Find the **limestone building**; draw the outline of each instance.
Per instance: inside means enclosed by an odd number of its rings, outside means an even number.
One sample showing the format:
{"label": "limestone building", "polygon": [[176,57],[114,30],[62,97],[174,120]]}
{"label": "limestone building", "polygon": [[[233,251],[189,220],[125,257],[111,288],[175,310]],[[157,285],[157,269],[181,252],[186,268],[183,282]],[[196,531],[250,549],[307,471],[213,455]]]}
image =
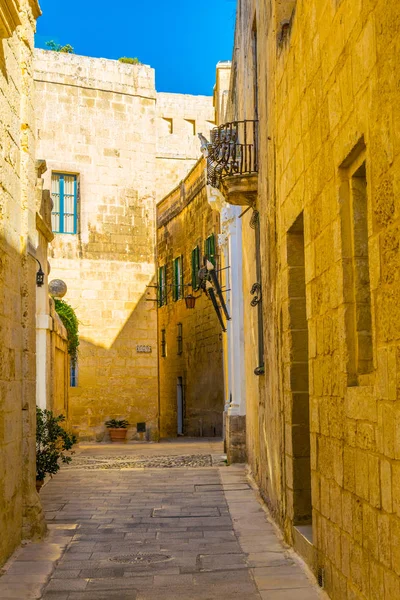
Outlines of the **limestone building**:
{"label": "limestone building", "polygon": [[44,190],[42,176],[47,168],[45,161],[36,161],[37,173],[37,208],[36,217],[37,243],[35,257],[39,267],[43,272],[43,285],[36,287],[36,405],[42,409],[52,410],[56,414],[64,414],[68,421],[69,413],[68,393],[69,389],[69,372],[70,358],[68,352],[68,335],[64,325],[55,309],[54,299],[49,296],[50,265],[48,260],[49,250],[49,245],[55,237],[52,231],[52,210],[53,204],[49,190]]}
{"label": "limestone building", "polygon": [[400,207],[397,190],[400,176],[398,53],[400,38],[398,3],[394,0],[362,2],[252,0],[238,3],[236,33],[226,127],[214,133],[209,151],[210,182],[230,204],[242,206],[242,234],[247,452],[250,467],[273,514],[285,536],[307,560],[330,597],[339,600],[394,600],[400,597],[399,427],[400,285],[399,277]]}
{"label": "limestone building", "polygon": [[[179,434],[194,437],[221,437],[223,428],[224,390],[222,345],[223,330],[210,298],[201,288],[199,273],[206,257],[214,263],[216,269],[220,267],[217,246],[219,230],[219,215],[211,209],[207,199],[205,172],[205,160],[201,159],[182,182],[157,205],[158,321],[160,408],[160,432],[162,437],[174,437]],[[188,297],[192,303],[192,297],[196,298],[194,306],[187,308]]]}
{"label": "limestone building", "polygon": [[74,308],[80,321],[81,343],[77,368],[71,373],[70,418],[75,431],[83,438],[101,440],[105,433],[104,422],[110,418],[126,418],[131,425],[128,438],[158,439],[157,310],[147,286],[155,283],[155,220],[156,202],[179,182],[199,157],[196,131],[209,131],[214,117],[211,98],[156,93],[154,81],[154,70],[144,65],[127,65],[115,61],[37,50],[35,60],[35,75],[38,139],[38,157],[46,159],[48,167],[44,182],[51,190],[53,201],[53,230],[55,234],[50,261],[52,277],[63,279],[68,287],[67,299]]}
{"label": "limestone building", "polygon": [[36,403],[35,380],[35,298],[37,263],[35,259],[37,244],[36,216],[40,208],[37,203],[36,185],[33,74],[33,37],[36,19],[41,14],[36,0],[0,0],[1,69],[0,76],[0,128],[1,150],[0,157],[1,179],[0,204],[0,286],[1,296],[0,323],[0,563],[1,566],[23,539],[42,533],[44,528],[39,500],[35,487],[35,419]]}

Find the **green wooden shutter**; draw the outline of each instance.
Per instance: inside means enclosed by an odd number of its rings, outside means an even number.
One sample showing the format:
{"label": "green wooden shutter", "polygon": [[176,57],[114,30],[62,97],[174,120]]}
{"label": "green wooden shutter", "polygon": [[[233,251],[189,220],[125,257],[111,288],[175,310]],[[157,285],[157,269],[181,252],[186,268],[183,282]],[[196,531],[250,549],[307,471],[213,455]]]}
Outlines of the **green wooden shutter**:
{"label": "green wooden shutter", "polygon": [[159,307],[163,306],[163,284],[162,279],[163,271],[163,267],[159,267],[158,272],[158,303]]}
{"label": "green wooden shutter", "polygon": [[177,258],[173,260],[173,279],[172,288],[173,296],[173,300],[176,301],[178,300],[178,260]]}
{"label": "green wooden shutter", "polygon": [[159,267],[158,274],[158,304],[160,307],[164,306],[167,302],[167,297],[166,274],[166,265]]}
{"label": "green wooden shutter", "polygon": [[163,305],[167,305],[167,267],[165,264],[162,268],[162,291]]}
{"label": "green wooden shutter", "polygon": [[193,249],[192,254],[192,286],[193,290],[197,290],[199,287],[199,279],[198,274],[200,267],[200,251],[199,246],[195,246],[197,247]]}
{"label": "green wooden shutter", "polygon": [[182,299],[184,296],[184,270],[183,255],[181,255],[180,258],[179,263],[180,261],[180,271],[179,292],[179,299]]}
{"label": "green wooden shutter", "polygon": [[216,262],[215,241],[215,237],[213,233],[212,235],[208,237],[205,241],[205,255],[210,262],[215,266],[216,266]]}

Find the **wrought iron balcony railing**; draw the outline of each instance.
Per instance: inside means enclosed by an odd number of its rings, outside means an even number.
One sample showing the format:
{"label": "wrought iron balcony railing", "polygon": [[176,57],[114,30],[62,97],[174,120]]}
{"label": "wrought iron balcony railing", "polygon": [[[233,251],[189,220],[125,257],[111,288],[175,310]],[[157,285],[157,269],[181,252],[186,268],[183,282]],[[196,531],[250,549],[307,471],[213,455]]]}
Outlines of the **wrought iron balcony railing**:
{"label": "wrought iron balcony railing", "polygon": [[227,123],[211,130],[211,140],[207,147],[207,183],[218,188],[226,177],[237,175],[249,175],[258,173],[258,120],[244,120]]}

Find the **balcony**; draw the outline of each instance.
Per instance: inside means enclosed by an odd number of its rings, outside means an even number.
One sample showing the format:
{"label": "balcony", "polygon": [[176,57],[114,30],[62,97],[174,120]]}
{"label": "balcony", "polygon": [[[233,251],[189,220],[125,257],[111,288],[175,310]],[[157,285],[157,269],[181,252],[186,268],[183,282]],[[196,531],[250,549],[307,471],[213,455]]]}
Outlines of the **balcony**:
{"label": "balcony", "polygon": [[253,205],[256,199],[258,186],[258,120],[245,120],[227,123],[216,128],[211,131],[211,140],[207,147],[207,183],[212,186],[221,190],[228,203],[236,205]]}

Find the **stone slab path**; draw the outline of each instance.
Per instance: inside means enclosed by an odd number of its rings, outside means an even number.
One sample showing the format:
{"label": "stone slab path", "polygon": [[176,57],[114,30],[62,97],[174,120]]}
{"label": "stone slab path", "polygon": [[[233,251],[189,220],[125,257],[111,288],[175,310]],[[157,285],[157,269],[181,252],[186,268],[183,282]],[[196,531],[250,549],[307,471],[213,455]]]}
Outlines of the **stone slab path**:
{"label": "stone slab path", "polygon": [[6,568],[0,580],[0,599],[90,600],[228,600],[232,598],[252,600],[316,600],[321,597],[319,591],[291,552],[280,541],[246,478],[244,466],[224,467],[84,470],[64,469],[40,492],[50,529],[50,537],[41,544],[30,544],[20,550]]}

